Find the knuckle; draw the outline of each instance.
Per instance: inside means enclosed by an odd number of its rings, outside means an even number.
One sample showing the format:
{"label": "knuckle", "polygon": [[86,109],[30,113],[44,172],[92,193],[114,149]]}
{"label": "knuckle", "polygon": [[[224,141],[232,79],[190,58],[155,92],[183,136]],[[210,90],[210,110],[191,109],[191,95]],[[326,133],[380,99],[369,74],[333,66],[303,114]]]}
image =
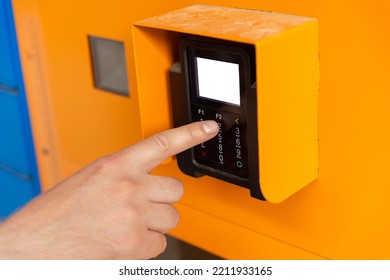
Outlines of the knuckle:
{"label": "knuckle", "polygon": [[138,258],[141,259],[149,259],[157,257],[159,255],[165,251],[167,246],[167,240],[164,234],[158,234],[153,238],[153,242],[149,243],[147,252],[142,252],[140,257]]}
{"label": "knuckle", "polygon": [[177,227],[178,223],[179,223],[180,217],[179,213],[176,208],[170,205],[163,205],[153,210],[156,211],[154,215],[155,219],[153,223],[153,230],[154,230],[163,234],[164,234]]}
{"label": "knuckle", "polygon": [[107,171],[110,172],[116,164],[117,160],[116,158],[110,155],[106,156],[104,156],[98,159],[92,164],[90,166],[92,174],[93,173],[99,173]]}
{"label": "knuckle", "polygon": [[193,139],[198,137],[197,136],[196,130],[195,132],[192,126],[189,127],[188,126],[186,130],[189,137],[189,138]]}
{"label": "knuckle", "polygon": [[180,217],[179,213],[175,207],[168,205],[166,209],[162,210],[161,217],[160,215],[161,218],[164,222],[164,230],[161,231],[164,233],[165,233],[173,229],[178,225]]}
{"label": "knuckle", "polygon": [[159,244],[159,254],[163,252],[163,250],[164,252],[167,246],[167,240],[165,236],[166,235],[161,235],[160,241]]}
{"label": "knuckle", "polygon": [[172,210],[170,216],[171,216],[170,219],[170,229],[172,229],[176,228],[178,224],[180,219],[180,215],[176,208],[173,208],[172,206]]}
{"label": "knuckle", "polygon": [[195,141],[199,141],[199,140],[204,138],[204,133],[203,131],[198,124],[195,124],[187,126],[187,133],[189,138]]}
{"label": "knuckle", "polygon": [[167,240],[164,234],[160,234],[153,245],[154,245],[154,251],[152,255],[147,258],[152,258],[156,257],[165,251],[167,247]]}
{"label": "knuckle", "polygon": [[196,143],[200,141],[203,137],[203,135],[201,131],[198,126],[190,125],[188,126],[186,126],[186,130],[185,131],[187,140],[188,138],[189,143]]}
{"label": "knuckle", "polygon": [[164,152],[168,151],[170,147],[170,144],[167,137],[162,133],[160,133],[152,136],[151,138],[155,145],[158,149]]}
{"label": "knuckle", "polygon": [[184,187],[181,181],[175,178],[170,178],[170,182],[168,183],[168,187],[174,197],[178,200],[183,196],[184,191]]}

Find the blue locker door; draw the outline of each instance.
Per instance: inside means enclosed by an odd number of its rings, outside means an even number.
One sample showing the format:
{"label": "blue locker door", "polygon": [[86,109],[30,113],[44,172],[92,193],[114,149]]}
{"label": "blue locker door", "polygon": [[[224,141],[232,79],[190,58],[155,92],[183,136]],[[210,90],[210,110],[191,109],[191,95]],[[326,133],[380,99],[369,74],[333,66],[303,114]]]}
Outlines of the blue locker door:
{"label": "blue locker door", "polygon": [[27,106],[17,45],[13,16],[12,11],[11,0],[0,0],[0,221],[28,202],[40,192],[37,168],[36,163]]}
{"label": "blue locker door", "polygon": [[9,4],[9,0],[0,0],[0,85],[6,85],[12,88],[16,86],[15,72],[13,65],[13,59],[11,55],[12,51],[12,46],[10,38],[11,32],[11,20],[9,10],[10,6]]}
{"label": "blue locker door", "polygon": [[5,218],[31,200],[36,194],[33,189],[32,184],[31,178],[23,174],[14,174],[12,171],[0,169],[0,221]]}

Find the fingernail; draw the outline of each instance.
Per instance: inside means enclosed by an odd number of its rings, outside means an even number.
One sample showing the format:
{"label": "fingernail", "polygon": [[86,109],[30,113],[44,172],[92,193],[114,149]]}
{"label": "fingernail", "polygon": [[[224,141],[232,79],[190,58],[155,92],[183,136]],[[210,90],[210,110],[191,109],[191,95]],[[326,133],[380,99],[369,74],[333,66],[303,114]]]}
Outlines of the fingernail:
{"label": "fingernail", "polygon": [[215,134],[219,129],[219,128],[216,122],[212,121],[205,121],[202,125],[203,129],[206,134]]}

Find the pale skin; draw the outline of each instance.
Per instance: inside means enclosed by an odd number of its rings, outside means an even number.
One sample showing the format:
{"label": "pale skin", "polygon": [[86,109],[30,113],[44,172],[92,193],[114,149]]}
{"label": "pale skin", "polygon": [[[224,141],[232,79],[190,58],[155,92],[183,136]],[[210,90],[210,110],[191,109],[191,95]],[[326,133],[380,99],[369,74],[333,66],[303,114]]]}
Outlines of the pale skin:
{"label": "pale skin", "polygon": [[218,131],[218,125],[212,121],[204,121],[161,132],[118,152],[96,160],[35,199],[0,225],[0,259],[147,259],[157,256],[165,250],[167,242],[164,234],[177,226],[179,219],[179,214],[172,204],[178,202],[183,194],[183,184],[176,178],[151,175],[151,171],[167,158],[214,137]]}

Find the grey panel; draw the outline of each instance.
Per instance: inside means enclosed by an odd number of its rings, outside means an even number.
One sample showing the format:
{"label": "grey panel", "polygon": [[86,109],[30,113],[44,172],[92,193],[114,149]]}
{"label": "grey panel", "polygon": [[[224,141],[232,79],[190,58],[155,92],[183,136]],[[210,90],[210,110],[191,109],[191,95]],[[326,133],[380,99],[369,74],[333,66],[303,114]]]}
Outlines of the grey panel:
{"label": "grey panel", "polygon": [[104,90],[125,96],[129,96],[128,82],[127,73],[124,43],[120,41],[91,36],[89,36],[90,47],[92,60],[95,87]]}

